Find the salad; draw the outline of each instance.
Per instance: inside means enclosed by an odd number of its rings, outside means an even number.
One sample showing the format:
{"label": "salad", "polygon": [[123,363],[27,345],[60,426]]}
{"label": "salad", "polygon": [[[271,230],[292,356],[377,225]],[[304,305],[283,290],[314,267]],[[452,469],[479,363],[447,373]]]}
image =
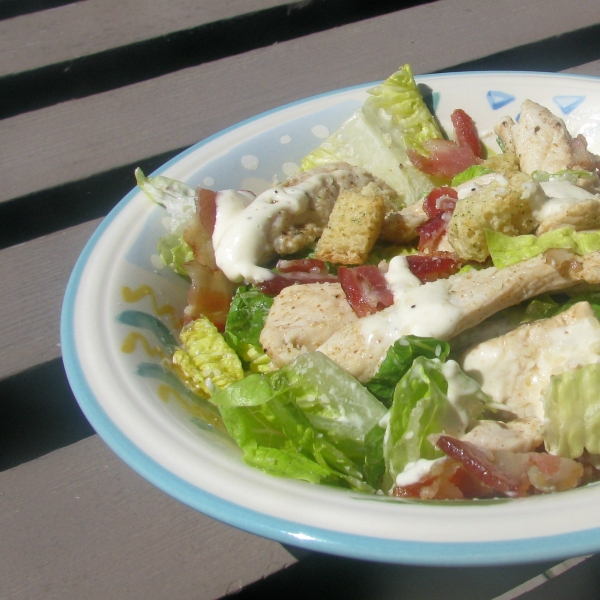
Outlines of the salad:
{"label": "salad", "polygon": [[459,106],[451,115],[453,135],[447,138],[406,65],[370,92],[362,107],[302,162],[300,171],[257,196],[248,191],[195,189],[182,182],[135,173],[140,188],[169,213],[167,232],[157,243],[161,265],[190,280],[190,287],[177,349],[173,349],[171,368],[191,391],[217,406],[225,429],[241,450],[245,462],[269,474],[365,492],[428,500],[516,497],[567,490],[600,478],[600,158],[589,152],[583,135],[572,136],[561,119],[529,99],[522,104],[518,123],[506,116],[496,126],[497,148],[483,145],[473,120]]}

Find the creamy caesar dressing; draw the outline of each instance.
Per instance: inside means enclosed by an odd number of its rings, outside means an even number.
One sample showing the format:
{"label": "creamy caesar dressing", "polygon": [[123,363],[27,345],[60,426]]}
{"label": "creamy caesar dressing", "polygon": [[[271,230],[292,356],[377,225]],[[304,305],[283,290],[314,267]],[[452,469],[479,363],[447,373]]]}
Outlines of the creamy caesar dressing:
{"label": "creamy caesar dressing", "polygon": [[463,314],[463,310],[451,302],[449,293],[450,285],[448,279],[439,280],[415,287],[408,287],[401,291],[394,291],[394,304],[386,309],[360,319],[361,331],[365,339],[366,347],[383,344],[386,349],[403,335],[414,335],[422,337],[434,337],[440,339],[448,339],[454,331]]}
{"label": "creamy caesar dressing", "polygon": [[[550,382],[551,376],[560,374],[583,365],[600,362],[600,324],[589,307],[587,313],[565,322],[567,312],[550,319],[522,326],[506,335],[479,344],[464,354],[460,361],[465,372],[479,383],[484,391],[495,401],[504,405],[519,418],[544,420],[543,393]],[[574,312],[574,307],[568,312]]]}
{"label": "creamy caesar dressing", "polygon": [[599,196],[591,193],[567,181],[540,182],[541,186],[547,199],[538,206],[534,207],[534,218],[541,222],[561,213],[569,206],[576,205],[589,200],[600,200]]}
{"label": "creamy caesar dressing", "polygon": [[213,249],[218,246],[225,231],[236,217],[255,199],[255,195],[251,192],[243,190],[239,191],[230,189],[217,192],[215,200],[216,208],[216,213],[215,224],[212,236]]}
{"label": "creamy caesar dressing", "polygon": [[477,191],[493,182],[497,182],[501,187],[508,187],[509,183],[508,179],[502,173],[488,173],[474,178],[459,185],[454,188],[457,191],[458,199],[461,200],[470,196],[477,192]]}
{"label": "creamy caesar dressing", "polygon": [[388,287],[392,292],[395,301],[398,296],[399,297],[408,289],[420,287],[422,285],[420,281],[410,270],[406,256],[400,256],[393,257],[389,263],[387,272],[385,273],[385,277]]}
{"label": "creamy caesar dressing", "polygon": [[[278,186],[265,191],[242,210],[239,210],[238,197],[228,194],[223,201],[224,209],[221,213],[217,212],[215,231],[218,231],[218,239],[213,241],[217,265],[232,282],[244,281],[255,284],[273,278],[273,272],[260,266],[275,256],[273,241],[283,231],[295,223],[295,217],[299,217],[302,225],[301,216],[309,210],[312,200],[317,205],[321,199],[322,210],[326,212],[325,224],[334,201],[340,190],[349,188],[356,183],[361,186],[365,185],[370,181],[367,177],[349,168],[313,175],[293,186],[286,187]],[[330,206],[322,199],[327,196],[331,199]]]}
{"label": "creamy caesar dressing", "polygon": [[395,482],[397,486],[404,487],[415,484],[427,478],[429,475],[434,464],[445,460],[445,456],[443,458],[431,460],[425,459],[419,459],[414,462],[408,463],[402,472],[397,475]]}

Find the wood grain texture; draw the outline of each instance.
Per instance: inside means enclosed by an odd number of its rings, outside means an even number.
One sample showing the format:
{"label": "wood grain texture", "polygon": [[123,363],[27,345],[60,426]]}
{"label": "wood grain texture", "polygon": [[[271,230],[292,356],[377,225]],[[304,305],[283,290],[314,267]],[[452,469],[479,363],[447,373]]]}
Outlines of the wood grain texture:
{"label": "wood grain texture", "polygon": [[563,0],[547,3],[542,0],[481,0],[475,8],[471,0],[440,0],[433,3],[378,17],[184,70],[127,87],[6,119],[0,122],[0,147],[12,149],[0,157],[1,201],[80,179],[196,142],[232,124],[266,110],[301,98],[339,88],[384,78],[405,62],[411,62],[416,73],[431,72],[496,52],[577,29],[599,21],[598,0]]}
{"label": "wood grain texture", "polygon": [[113,48],[160,36],[243,14],[286,4],[289,0],[220,0],[216,2],[198,2],[194,0],[171,0],[167,3],[162,0],[88,0],[48,10],[0,21],[0,76],[16,73],[74,59]]}
{"label": "wood grain texture", "polygon": [[60,314],[64,293],[70,274],[83,247],[102,219],[98,219],[69,229],[0,251],[0,301],[0,379],[60,356]]}
{"label": "wood grain texture", "polygon": [[0,528],[3,534],[0,549],[0,599],[5,600],[59,600],[108,599],[147,600],[182,599],[211,600],[239,590],[244,586],[294,563],[296,559],[279,544],[241,531],[217,522],[179,503],[149,484],[130,469],[95,435],[82,441],[11,470],[0,473]]}

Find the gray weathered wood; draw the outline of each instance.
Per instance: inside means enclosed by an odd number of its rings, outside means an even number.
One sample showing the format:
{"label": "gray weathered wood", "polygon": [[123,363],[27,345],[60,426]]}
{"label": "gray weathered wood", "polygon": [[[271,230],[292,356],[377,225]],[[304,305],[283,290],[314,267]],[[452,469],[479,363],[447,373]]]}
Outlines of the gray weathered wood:
{"label": "gray weathered wood", "polygon": [[5,600],[73,600],[92,599],[162,600],[166,598],[208,600],[221,597],[296,562],[295,558],[280,545],[219,523],[179,503],[146,482],[115,456],[96,435],[11,470],[0,473],[0,529],[3,533],[0,548],[0,599]]}
{"label": "gray weathered wood", "polygon": [[97,219],[29,242],[8,248],[0,251],[0,302],[0,379],[60,356],[59,334],[62,299],[70,273],[83,247],[101,220]]}
{"label": "gray weathered wood", "polygon": [[220,0],[216,2],[199,2],[192,0],[89,0],[0,21],[0,76],[17,73],[53,64],[72,60],[84,56],[205,24],[288,3],[287,0]]}
{"label": "gray weathered wood", "polygon": [[0,157],[0,201],[5,200],[79,179],[193,143],[241,120],[293,100],[345,86],[368,82],[386,77],[402,63],[411,62],[416,73],[434,71],[503,50],[580,28],[600,20],[597,0],[562,0],[549,3],[542,0],[482,0],[475,5],[469,0],[439,0],[439,1],[256,50],[87,98],[72,101],[0,121],[0,147],[12,149]]}

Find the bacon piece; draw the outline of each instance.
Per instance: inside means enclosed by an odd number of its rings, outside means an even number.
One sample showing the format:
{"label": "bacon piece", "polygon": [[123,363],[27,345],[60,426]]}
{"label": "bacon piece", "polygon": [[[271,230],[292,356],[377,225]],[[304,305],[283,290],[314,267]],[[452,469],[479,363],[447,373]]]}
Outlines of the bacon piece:
{"label": "bacon piece", "polygon": [[447,455],[460,462],[465,469],[493,489],[510,496],[517,496],[523,493],[523,486],[521,481],[516,477],[501,470],[492,462],[494,456],[471,443],[448,436],[441,435],[437,442],[437,446]]}
{"label": "bacon piece", "polygon": [[417,228],[417,232],[419,236],[418,250],[422,253],[429,254],[435,252],[440,242],[447,230],[447,227],[451,217],[451,213],[443,212],[430,219],[425,223]]}
{"label": "bacon piece", "polygon": [[432,190],[423,203],[423,208],[430,219],[416,229],[419,235],[419,241],[418,248],[421,253],[430,254],[436,251],[440,242],[447,230],[447,227],[450,220],[458,199],[456,190],[446,187],[442,187]]}
{"label": "bacon piece", "polygon": [[429,193],[423,204],[423,208],[425,212],[430,219],[435,217],[445,212],[453,212],[458,198],[458,192],[453,188],[443,186],[434,189]]}
{"label": "bacon piece", "polygon": [[235,287],[233,283],[229,281],[219,269],[212,269],[195,261],[184,264],[191,279],[191,283],[188,293],[188,304],[184,311],[184,325],[203,315],[212,321],[219,331],[223,331]]}
{"label": "bacon piece", "polygon": [[309,272],[295,271],[293,272],[277,274],[272,278],[256,284],[257,289],[270,296],[276,296],[285,288],[295,284],[324,283],[330,283],[337,282],[339,278],[334,275],[326,273],[317,273]]}
{"label": "bacon piece", "polygon": [[393,304],[393,293],[388,287],[384,274],[378,267],[371,265],[363,265],[354,268],[344,267],[339,267],[338,272],[339,280],[348,301],[357,316],[361,318],[379,311]]}
{"label": "bacon piece", "polygon": [[477,132],[474,122],[470,116],[463,109],[456,109],[450,116],[454,128],[456,141],[459,146],[470,148],[474,155],[479,158],[483,158],[483,146],[480,141]]}
{"label": "bacon piece", "polygon": [[456,175],[465,170],[472,165],[479,164],[480,160],[468,146],[460,146],[452,141],[440,139],[434,139],[425,141],[423,146],[429,156],[422,155],[411,149],[407,151],[410,160],[418,169],[427,174],[447,180],[451,180]]}
{"label": "bacon piece", "polygon": [[217,193],[214,191],[198,187],[196,191],[197,208],[201,224],[208,234],[208,235],[212,236],[216,221],[216,199]]}
{"label": "bacon piece", "polygon": [[411,255],[407,256],[407,260],[410,271],[423,283],[431,282],[441,278],[446,278],[455,273],[460,269],[463,263],[455,253],[437,252],[429,255]]}

